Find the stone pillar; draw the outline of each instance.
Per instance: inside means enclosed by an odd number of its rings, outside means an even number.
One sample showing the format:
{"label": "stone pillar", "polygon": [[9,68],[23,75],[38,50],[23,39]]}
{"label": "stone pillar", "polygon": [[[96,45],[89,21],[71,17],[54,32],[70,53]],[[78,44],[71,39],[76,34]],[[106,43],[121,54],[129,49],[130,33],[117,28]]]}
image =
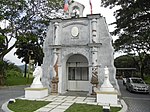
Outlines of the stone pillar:
{"label": "stone pillar", "polygon": [[[53,53],[53,67],[52,65],[53,69],[53,77],[51,83],[52,81],[52,91],[50,92],[57,94],[58,92],[58,84],[59,80],[58,73],[58,62],[59,58],[58,49],[56,48],[54,48]],[[59,33],[59,24],[60,23],[56,22],[54,24],[54,42],[53,40],[54,46],[56,46],[60,44],[59,41],[59,35],[58,37]]]}
{"label": "stone pillar", "polygon": [[62,77],[63,73],[62,75],[62,69],[61,56],[61,49],[58,49],[57,54],[58,52],[58,75],[59,79],[58,86],[58,93],[62,93]]}
{"label": "stone pillar", "polygon": [[[92,75],[91,82],[93,86],[92,87],[92,94],[95,95],[96,93],[94,91],[95,86],[97,88],[99,82],[98,81],[98,65],[97,61],[98,57],[98,48],[95,46],[93,46],[91,50],[92,56]],[[97,20],[96,19],[92,19],[92,43],[93,45],[97,43],[98,43],[97,32]]]}
{"label": "stone pillar", "polygon": [[92,43],[98,43],[97,30],[97,20],[96,19],[92,19]]}
{"label": "stone pillar", "polygon": [[58,84],[59,80],[58,73],[58,64],[59,56],[57,52],[57,50],[58,49],[54,48],[54,52],[53,65],[53,77],[51,83],[52,81],[52,91],[50,92],[55,93],[57,94],[58,92]]}
{"label": "stone pillar", "polygon": [[59,24],[60,23],[56,22],[54,24],[55,29],[54,32],[54,45],[59,45],[59,36],[58,38],[59,32]]}
{"label": "stone pillar", "polygon": [[99,84],[98,79],[98,70],[97,57],[97,48],[94,48],[93,46],[92,50],[91,54],[92,52],[92,75],[91,82],[93,86],[92,87],[92,94],[95,95],[94,88],[95,86],[97,89],[98,82]]}

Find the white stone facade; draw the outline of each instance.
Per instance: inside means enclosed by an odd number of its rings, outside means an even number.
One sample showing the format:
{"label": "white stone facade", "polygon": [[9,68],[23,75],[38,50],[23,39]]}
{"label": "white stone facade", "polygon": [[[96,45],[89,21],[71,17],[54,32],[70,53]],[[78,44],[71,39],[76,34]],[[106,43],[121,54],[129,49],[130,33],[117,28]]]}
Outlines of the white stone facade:
{"label": "white stone facade", "polygon": [[43,69],[43,73],[42,82],[45,87],[49,88],[49,92],[51,92],[52,85],[51,84],[52,79],[55,75],[54,76],[53,63],[55,58],[55,54],[57,54],[58,58],[58,76],[59,80],[58,85],[58,93],[64,93],[68,90],[81,91],[89,91],[89,93],[92,93],[92,89],[93,83],[92,85],[91,80],[97,78],[98,82],[97,86],[99,87],[103,84],[104,78],[104,67],[107,66],[109,70],[109,78],[112,85],[118,90],[118,85],[115,77],[116,75],[116,70],[114,66],[114,59],[113,54],[114,50],[112,46],[112,39],[108,30],[108,28],[104,18],[99,14],[95,14],[97,15],[89,15],[86,17],[75,18],[65,19],[57,19],[51,20],[48,31],[47,36],[44,43],[44,52]]}

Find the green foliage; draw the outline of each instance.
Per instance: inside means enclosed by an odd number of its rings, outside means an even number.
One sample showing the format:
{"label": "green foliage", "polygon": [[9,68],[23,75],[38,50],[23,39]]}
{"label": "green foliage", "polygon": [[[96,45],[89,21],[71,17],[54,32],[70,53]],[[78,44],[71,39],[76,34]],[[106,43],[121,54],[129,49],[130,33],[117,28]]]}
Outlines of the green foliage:
{"label": "green foliage", "polygon": [[148,84],[150,84],[150,75],[146,75],[148,76],[145,76],[144,81]]}
{"label": "green foliage", "polygon": [[111,33],[120,37],[114,42],[115,51],[122,51],[128,54],[131,54],[131,52],[134,56],[137,55],[139,59],[139,62],[135,65],[137,65],[140,71],[142,79],[144,77],[143,75],[145,67],[144,62],[144,61],[146,57],[149,53],[150,45],[150,12],[149,14],[150,8],[150,1],[148,0],[102,0],[102,4],[103,6],[112,8],[116,6],[120,9],[116,10],[114,14],[116,18],[116,22],[115,22],[111,24],[116,24],[116,29]]}
{"label": "green foliage", "polygon": [[29,59],[32,60],[30,59],[34,60],[34,63],[39,63],[37,64],[41,65],[43,61],[44,54],[42,49],[38,43],[37,44],[35,43],[36,44],[30,43],[23,43],[21,44],[20,44],[16,47],[19,49],[17,49],[15,54],[19,55],[18,56],[18,58],[22,58],[22,61],[28,64],[29,63]]}
{"label": "green foliage", "polygon": [[112,23],[115,24],[116,24],[116,28],[113,33],[114,35],[118,35],[119,37],[120,38],[115,41],[115,50],[117,51],[122,50],[120,51],[125,50],[123,51],[129,53],[133,52],[136,53],[140,53],[144,51],[144,53],[148,53],[146,52],[149,51],[150,47],[150,24],[149,26],[150,20],[150,12],[149,14],[150,6],[150,1],[148,0],[121,0],[123,1],[117,0],[102,0],[102,4],[103,6],[112,8],[116,6],[118,6],[119,9],[115,11],[116,22]]}
{"label": "green foliage", "polygon": [[8,77],[5,82],[6,87],[7,86],[10,86],[23,85],[31,84],[33,80],[33,78],[28,78],[30,79],[23,77]]}
{"label": "green foliage", "polygon": [[[102,112],[103,110],[102,106],[97,105],[93,105],[85,104],[73,103],[75,104],[71,105],[72,106],[68,108],[65,112]],[[111,110],[111,112],[116,112],[120,110],[122,108],[112,107]]]}
{"label": "green foliage", "polygon": [[61,8],[63,8],[64,0],[47,0],[48,2],[49,7],[53,8],[51,9],[56,9],[57,10]]}
{"label": "green foliage", "polygon": [[131,56],[127,55],[122,55],[124,56],[117,57],[114,62],[115,67],[118,68],[136,68],[134,61]]}
{"label": "green foliage", "polygon": [[39,101],[33,100],[35,101],[28,100],[24,100],[16,99],[16,102],[14,103],[8,104],[8,108],[13,111],[16,112],[32,112],[48,104],[49,103],[51,102],[45,101]]}
{"label": "green foliage", "polygon": [[114,63],[117,68],[136,68],[137,73],[138,73],[137,75],[142,78],[147,75],[148,76],[150,76],[150,62],[149,55],[143,56],[144,54],[144,52],[142,56],[142,54],[139,56],[131,55],[127,55],[121,56],[115,59]]}
{"label": "green foliage", "polygon": [[7,78],[14,77],[23,77],[23,74],[22,73],[15,70],[7,70]]}

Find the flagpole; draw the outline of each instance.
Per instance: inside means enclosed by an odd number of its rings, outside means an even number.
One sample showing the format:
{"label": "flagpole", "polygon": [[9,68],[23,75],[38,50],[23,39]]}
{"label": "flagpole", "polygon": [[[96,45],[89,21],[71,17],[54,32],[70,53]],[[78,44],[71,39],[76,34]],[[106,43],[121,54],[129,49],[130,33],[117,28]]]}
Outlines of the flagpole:
{"label": "flagpole", "polygon": [[91,11],[91,16],[93,14],[92,7],[92,5],[91,0],[89,0],[90,7]]}

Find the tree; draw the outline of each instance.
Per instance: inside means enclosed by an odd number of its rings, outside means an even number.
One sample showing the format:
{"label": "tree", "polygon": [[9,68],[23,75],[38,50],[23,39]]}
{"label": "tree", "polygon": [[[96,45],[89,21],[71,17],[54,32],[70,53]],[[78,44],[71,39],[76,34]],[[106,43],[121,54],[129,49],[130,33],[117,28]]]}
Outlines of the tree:
{"label": "tree", "polygon": [[[5,27],[0,27],[0,45],[1,43],[0,48],[1,46],[0,51],[0,62],[3,63],[1,69],[3,70],[0,70],[0,82],[4,82],[5,72],[4,72],[6,68],[5,69],[4,62],[4,56],[8,53],[14,48],[18,41],[17,41],[19,37],[19,33],[18,35],[21,26],[23,25],[19,23],[23,21],[20,21],[22,17],[22,12],[23,14],[25,7],[26,9],[26,1],[24,0],[0,0],[0,22],[5,22]],[[14,44],[9,44],[12,39],[16,38],[14,39],[16,39],[16,43],[15,41]],[[6,24],[7,23],[9,24]]]}
{"label": "tree", "polygon": [[116,68],[136,68],[135,64],[131,56],[129,55],[124,55],[119,57],[118,57],[114,60],[114,64]]}
{"label": "tree", "polygon": [[[13,48],[17,46],[17,47],[25,41],[27,41],[28,45],[31,44],[32,44],[32,38],[35,43],[35,39],[36,41],[36,45],[41,46],[46,35],[47,26],[48,26],[50,19],[50,14],[51,10],[59,8],[63,2],[61,1],[63,0],[0,0],[0,22],[4,22],[7,23],[4,28],[0,27],[0,62],[3,62],[3,59],[6,54],[10,52]],[[3,70],[1,70],[0,77],[2,77],[5,75],[4,74]],[[13,38],[15,40],[14,44],[9,44]],[[26,39],[30,34],[31,39]],[[1,81],[4,78],[0,78]],[[57,6],[56,8],[53,6]]]}
{"label": "tree", "polygon": [[146,55],[147,57],[150,49],[150,8],[150,1],[148,0],[102,0],[102,4],[103,6],[112,8],[116,6],[117,6],[120,8],[114,12],[114,14],[116,18],[116,22],[115,22],[111,24],[116,24],[116,29],[111,33],[114,35],[120,36],[118,37],[120,38],[116,40],[114,44],[116,52],[117,51],[122,51],[128,54],[131,54],[136,55],[139,57],[139,61],[138,65],[140,68],[141,76],[143,79],[143,70],[145,65],[143,64],[143,60],[144,62]]}

